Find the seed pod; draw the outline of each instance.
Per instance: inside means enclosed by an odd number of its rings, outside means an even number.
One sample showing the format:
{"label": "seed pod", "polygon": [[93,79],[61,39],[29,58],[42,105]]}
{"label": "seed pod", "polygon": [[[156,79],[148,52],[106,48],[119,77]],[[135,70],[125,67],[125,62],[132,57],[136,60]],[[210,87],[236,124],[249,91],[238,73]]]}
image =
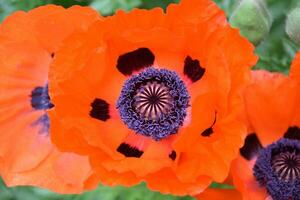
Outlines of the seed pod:
{"label": "seed pod", "polygon": [[293,41],[299,44],[300,44],[300,7],[297,7],[288,14],[286,22],[286,32]]}
{"label": "seed pod", "polygon": [[241,34],[251,41],[252,43],[256,45],[260,43],[266,36],[269,32],[272,22],[271,16],[264,1],[265,0],[242,0],[241,2],[234,11],[230,19],[230,22],[233,27],[241,29],[240,30]]}

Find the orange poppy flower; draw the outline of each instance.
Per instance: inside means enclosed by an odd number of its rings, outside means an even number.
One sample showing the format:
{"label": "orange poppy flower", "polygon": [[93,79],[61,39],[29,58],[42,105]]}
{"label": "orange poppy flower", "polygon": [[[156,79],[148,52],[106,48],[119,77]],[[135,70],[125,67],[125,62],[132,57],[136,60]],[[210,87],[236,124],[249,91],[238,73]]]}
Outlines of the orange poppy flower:
{"label": "orange poppy flower", "polygon": [[104,184],[113,185],[121,184],[129,186],[146,180],[149,188],[165,193],[171,193],[177,195],[196,194],[202,191],[214,180],[221,182],[226,178],[232,161],[237,154],[246,132],[245,126],[236,120],[241,107],[240,91],[248,81],[251,66],[255,65],[256,57],[253,53],[253,46],[239,35],[238,31],[230,27],[223,12],[210,0],[184,0],[178,5],[170,5],[166,14],[159,8],[148,11],[136,9],[129,13],[121,11],[103,21],[95,22],[87,32],[76,34],[66,40],[56,55],[50,73],[49,92],[55,108],[50,111],[51,135],[53,142],[63,151],[69,151],[89,156],[93,167]]}
{"label": "orange poppy flower", "polygon": [[19,11],[8,17],[3,23],[0,28],[0,137],[0,165],[1,175],[5,182],[8,186],[23,185],[33,185],[45,188],[62,193],[78,193],[85,189],[97,186],[92,184],[91,169],[87,156],[81,156],[71,153],[60,153],[53,145],[50,140],[49,133],[49,118],[46,110],[54,106],[49,100],[47,83],[49,67],[61,42],[75,31],[80,31],[86,29],[88,25],[97,20],[99,16],[97,12],[91,9],[77,6],[67,9],[57,6],[50,5],[34,9],[27,13]]}
{"label": "orange poppy flower", "polygon": [[240,156],[233,162],[232,169],[232,174],[234,183],[243,196],[244,200],[263,200],[267,199],[280,200],[295,200],[300,198],[300,146],[299,142],[300,136],[300,126],[299,115],[296,111],[298,110],[299,95],[297,82],[289,77],[279,73],[273,73],[261,70],[253,72],[253,81],[245,90],[245,103],[246,111],[249,127],[249,135],[246,137],[244,146],[240,150]]}

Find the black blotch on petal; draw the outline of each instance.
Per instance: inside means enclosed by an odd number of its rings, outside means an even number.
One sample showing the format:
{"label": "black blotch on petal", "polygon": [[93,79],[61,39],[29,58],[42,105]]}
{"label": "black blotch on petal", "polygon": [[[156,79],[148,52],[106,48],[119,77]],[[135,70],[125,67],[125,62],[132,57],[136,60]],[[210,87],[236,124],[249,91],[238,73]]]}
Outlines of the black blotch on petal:
{"label": "black blotch on petal", "polygon": [[44,110],[49,109],[55,106],[51,103],[50,98],[48,92],[48,87],[47,85],[44,87],[37,87],[33,89],[30,96],[31,98],[31,106],[36,110]]}
{"label": "black blotch on petal", "polygon": [[137,71],[143,68],[153,65],[155,58],[154,54],[147,48],[140,48],[138,49],[122,55],[120,56],[119,57],[117,63],[117,68],[122,74],[126,75],[130,75],[135,71]]}
{"label": "black blotch on petal", "polygon": [[263,147],[258,138],[256,134],[255,133],[251,133],[253,134],[250,134],[246,137],[244,145],[241,149],[240,147],[240,153],[246,160],[250,160],[258,154],[259,152]]}
{"label": "black blotch on petal", "polygon": [[51,57],[54,58],[55,54],[56,53],[51,53]]}
{"label": "black blotch on petal", "polygon": [[187,56],[184,62],[184,74],[193,82],[195,82],[201,79],[205,72],[205,68],[202,68],[199,61],[197,59],[193,60],[190,56]]}
{"label": "black blotch on petal", "polygon": [[173,160],[174,161],[175,160],[177,156],[176,151],[173,150],[169,155],[169,158]]}
{"label": "black blotch on petal", "polygon": [[90,112],[90,116],[96,119],[98,119],[104,121],[108,120],[110,118],[109,113],[109,104],[105,101],[101,99],[97,98],[91,103],[92,110]]}
{"label": "black blotch on petal", "polygon": [[133,157],[140,158],[143,154],[144,152],[137,149],[138,148],[133,147],[128,144],[124,143],[122,143],[117,149],[117,151],[127,157]]}
{"label": "black blotch on petal", "polygon": [[201,134],[201,135],[205,137],[209,137],[213,132],[213,126],[215,125],[216,121],[216,115],[215,113],[215,118],[213,123],[212,126],[204,130]]}
{"label": "black blotch on petal", "polygon": [[299,140],[300,140],[300,128],[299,128],[295,126],[291,127],[290,126],[286,132],[285,131],[284,138],[290,139]]}
{"label": "black blotch on petal", "polygon": [[213,132],[213,131],[212,127],[207,128],[209,129],[204,130],[201,134],[202,136],[206,137],[210,136]]}

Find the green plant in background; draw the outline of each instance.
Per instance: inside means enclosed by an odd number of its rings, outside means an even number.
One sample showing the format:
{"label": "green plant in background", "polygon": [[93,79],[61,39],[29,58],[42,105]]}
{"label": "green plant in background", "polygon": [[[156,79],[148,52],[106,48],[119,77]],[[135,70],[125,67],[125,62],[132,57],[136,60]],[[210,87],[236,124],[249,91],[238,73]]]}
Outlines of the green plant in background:
{"label": "green plant in background", "polygon": [[79,195],[61,195],[50,192],[49,191],[27,186],[26,187],[22,187],[6,188],[2,182],[0,182],[0,200],[191,200],[194,198],[188,197],[174,197],[170,195],[162,195],[157,192],[151,192],[146,188],[145,184],[141,184],[137,186],[129,188],[125,188],[120,186],[111,188],[112,187],[108,187],[100,186],[95,190]]}
{"label": "green plant in background", "polygon": [[48,4],[52,4],[61,5],[65,7],[69,7],[73,5],[78,5],[87,6],[92,2],[89,0],[0,0],[0,19],[1,21],[8,15],[14,11],[19,10],[23,10],[27,11],[32,9],[36,7]]}
{"label": "green plant in background", "polygon": [[[300,43],[300,7],[295,10],[300,4],[299,0],[214,0],[221,8],[225,10],[227,17],[231,22],[233,26],[239,28],[242,34],[256,45],[256,53],[261,57],[255,68],[260,68],[287,73],[294,54],[300,47],[296,42]],[[96,200],[178,200],[190,200],[194,198],[190,197],[176,197],[169,195],[164,195],[147,190],[145,184],[130,188],[118,187],[113,188],[101,186],[95,190],[81,195],[60,195],[44,190],[32,187],[21,187],[9,188],[5,187],[4,183],[0,181],[0,200]],[[17,10],[23,10],[27,11],[35,7],[47,4],[54,4],[69,7],[73,5],[91,6],[106,16],[111,15],[118,9],[122,9],[128,11],[135,7],[150,9],[156,7],[166,8],[168,4],[180,1],[178,0],[0,0],[0,22],[8,15]],[[232,186],[214,183],[210,187],[217,188],[232,188]]]}
{"label": "green plant in background", "polygon": [[118,9],[122,9],[127,11],[133,9],[131,8],[140,7],[142,4],[142,0],[113,0],[115,1],[107,0],[94,0],[90,5],[97,10],[103,15],[111,15]]}

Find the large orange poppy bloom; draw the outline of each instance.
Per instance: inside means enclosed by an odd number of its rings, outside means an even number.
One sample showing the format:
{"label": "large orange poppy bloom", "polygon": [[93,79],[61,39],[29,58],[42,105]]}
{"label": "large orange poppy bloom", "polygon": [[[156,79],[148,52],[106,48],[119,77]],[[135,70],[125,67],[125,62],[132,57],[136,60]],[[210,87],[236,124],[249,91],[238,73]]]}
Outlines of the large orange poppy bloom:
{"label": "large orange poppy bloom", "polygon": [[240,150],[240,155],[233,163],[232,169],[233,181],[237,188],[242,194],[244,200],[263,200],[267,199],[274,200],[295,200],[300,198],[300,145],[299,141],[300,137],[300,121],[298,104],[299,100],[299,87],[296,81],[285,75],[278,73],[273,73],[261,70],[253,72],[253,82],[245,89],[245,102],[247,118],[249,126],[249,135],[246,137],[244,146]]}
{"label": "large orange poppy bloom", "polygon": [[53,145],[50,140],[49,133],[49,118],[46,110],[54,106],[49,100],[47,92],[48,73],[49,67],[57,50],[63,39],[70,35],[75,31],[80,31],[86,29],[89,24],[100,18],[97,12],[91,9],[77,6],[67,9],[61,7],[49,5],[35,9],[27,13],[19,11],[8,17],[3,23],[0,28],[0,148],[0,173],[5,182],[8,186],[21,185],[33,185],[45,188],[62,193],[78,193],[86,188],[95,187],[95,185],[90,185],[91,168],[87,157],[78,155],[71,153],[60,153]]}
{"label": "large orange poppy bloom", "polygon": [[239,35],[238,31],[230,27],[223,12],[210,0],[184,0],[178,5],[170,5],[166,14],[159,8],[148,11],[136,9],[129,13],[121,11],[103,21],[95,22],[87,32],[74,35],[66,40],[56,55],[50,73],[49,91],[56,108],[50,111],[51,130],[53,142],[62,150],[88,155],[92,166],[104,184],[114,185],[119,184],[129,186],[146,180],[149,188],[165,193],[171,193],[177,195],[196,194],[202,191],[214,180],[221,182],[226,178],[232,161],[241,147],[246,130],[244,125],[235,119],[241,108],[240,91],[247,82],[251,67],[256,61],[252,45]]}

